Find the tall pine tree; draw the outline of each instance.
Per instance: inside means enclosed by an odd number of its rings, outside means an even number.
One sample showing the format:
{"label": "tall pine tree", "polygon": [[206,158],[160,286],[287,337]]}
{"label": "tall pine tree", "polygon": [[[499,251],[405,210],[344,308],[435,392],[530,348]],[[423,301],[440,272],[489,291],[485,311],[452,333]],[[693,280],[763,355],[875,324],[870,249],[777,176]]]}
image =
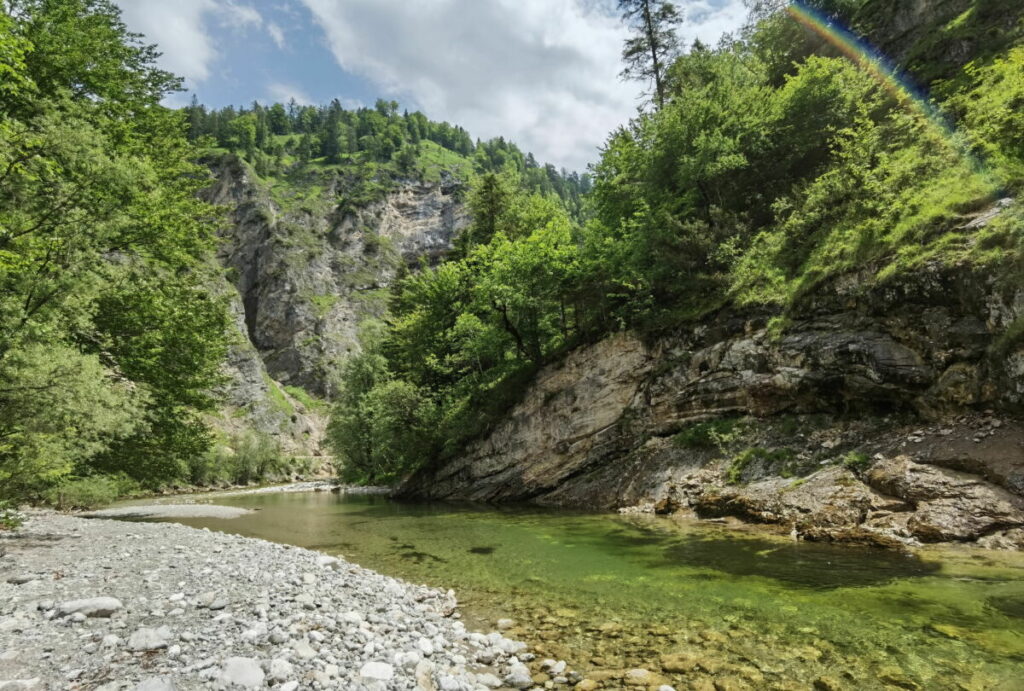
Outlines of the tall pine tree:
{"label": "tall pine tree", "polygon": [[673,3],[663,0],[619,0],[618,4],[623,20],[627,23],[634,35],[625,42],[622,56],[626,66],[621,74],[623,78],[645,81],[654,85],[654,99],[658,109],[664,104],[666,88],[665,73],[674,58],[678,56],[680,49],[676,28],[682,21],[682,14]]}

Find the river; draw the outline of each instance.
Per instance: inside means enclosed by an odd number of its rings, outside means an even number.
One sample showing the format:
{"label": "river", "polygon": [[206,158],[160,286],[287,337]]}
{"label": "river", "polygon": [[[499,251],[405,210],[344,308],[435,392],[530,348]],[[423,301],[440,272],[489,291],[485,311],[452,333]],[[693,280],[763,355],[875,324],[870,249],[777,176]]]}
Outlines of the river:
{"label": "river", "polygon": [[217,497],[216,503],[257,510],[237,519],[189,518],[177,522],[325,551],[394,577],[455,590],[468,626],[491,631],[500,617],[516,622],[507,635],[527,642],[538,656],[564,660],[597,678],[609,671],[640,667],[661,673],[677,688],[708,688],[713,679],[721,688],[829,689],[1024,689],[1024,555],[950,549],[922,551],[913,556],[878,550],[794,542],[783,537],[706,522],[509,508],[397,503],[380,496],[335,495],[328,493],[276,493]]}

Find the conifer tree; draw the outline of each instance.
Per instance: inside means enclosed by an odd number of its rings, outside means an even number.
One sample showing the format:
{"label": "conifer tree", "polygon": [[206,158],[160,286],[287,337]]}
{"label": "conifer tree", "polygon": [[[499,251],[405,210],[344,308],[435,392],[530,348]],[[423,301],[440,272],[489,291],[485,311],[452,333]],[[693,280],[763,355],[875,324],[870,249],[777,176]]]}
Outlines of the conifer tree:
{"label": "conifer tree", "polygon": [[655,103],[659,109],[664,103],[666,92],[665,75],[667,68],[680,51],[680,45],[676,29],[682,21],[682,14],[674,4],[665,0],[619,0],[618,4],[623,20],[630,28],[634,35],[625,42],[622,56],[626,66],[620,75],[624,78],[653,83]]}

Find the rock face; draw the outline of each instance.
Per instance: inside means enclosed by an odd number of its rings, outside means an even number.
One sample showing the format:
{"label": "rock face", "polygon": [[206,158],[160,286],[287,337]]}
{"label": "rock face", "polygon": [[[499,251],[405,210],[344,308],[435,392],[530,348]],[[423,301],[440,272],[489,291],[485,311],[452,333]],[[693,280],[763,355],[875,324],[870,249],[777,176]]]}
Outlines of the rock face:
{"label": "rock face", "polygon": [[[1018,421],[1024,406],[1024,346],[999,339],[1024,313],[1024,289],[1002,287],[963,268],[928,267],[912,278],[863,291],[868,282],[853,275],[808,300],[779,337],[769,330],[767,316],[724,313],[697,329],[649,344],[623,333],[572,353],[565,361],[545,368],[506,420],[456,458],[413,475],[400,490],[406,496],[483,501],[528,501],[594,509],[611,509],[639,505],[664,513],[689,510],[706,517],[734,516],[754,522],[778,524],[810,539],[841,539],[888,544],[898,541],[973,541],[1024,526],[1024,425]],[[721,438],[693,442],[688,430],[729,421]]]}
{"label": "rock face", "polygon": [[389,285],[403,267],[416,265],[422,260],[435,262],[450,249],[453,237],[468,220],[458,196],[458,184],[449,180],[435,184],[409,181],[374,201],[352,201],[352,182],[341,177],[317,179],[296,187],[304,196],[289,197],[257,179],[243,162],[232,155],[210,162],[215,181],[204,193],[205,200],[228,208],[230,221],[224,229],[218,259],[225,268],[224,290],[231,300],[237,334],[225,368],[228,381],[223,392],[229,405],[220,427],[259,430],[277,436],[289,452],[299,455],[319,455],[325,420],[283,389],[294,385],[316,395],[329,396],[335,391],[338,370],[346,357],[359,349],[358,336],[361,321],[382,314]]}
{"label": "rock face", "polygon": [[220,258],[241,298],[245,332],[275,380],[322,394],[331,393],[338,363],[358,348],[357,337],[361,319],[381,314],[388,286],[402,267],[417,264],[422,256],[434,262],[449,249],[454,236],[467,220],[457,196],[458,185],[409,182],[376,201],[352,208],[347,202],[346,180],[332,178],[325,189],[314,188],[310,197],[276,201],[239,160],[229,156],[214,165],[216,182],[206,194],[209,201],[232,208],[232,221],[224,237]]}
{"label": "rock face", "polygon": [[464,458],[439,470],[427,480],[426,491],[435,496],[449,496],[476,501],[520,500],[540,497],[588,470],[616,450],[607,443],[617,437],[617,424],[638,393],[643,373],[650,367],[648,354],[641,344],[629,336],[619,335],[572,354],[563,362],[542,372],[522,403],[485,439],[474,446]]}

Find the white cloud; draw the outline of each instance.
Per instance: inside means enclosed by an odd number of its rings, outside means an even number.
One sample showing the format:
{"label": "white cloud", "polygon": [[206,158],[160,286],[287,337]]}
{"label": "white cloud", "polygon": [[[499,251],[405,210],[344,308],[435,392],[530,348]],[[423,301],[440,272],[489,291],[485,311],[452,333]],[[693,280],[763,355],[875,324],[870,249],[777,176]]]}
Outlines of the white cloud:
{"label": "white cloud", "polygon": [[269,22],[266,27],[268,33],[278,48],[283,50],[286,46],[286,41],[283,29],[277,24],[273,22]]}
{"label": "white cloud", "polygon": [[[336,60],[343,69],[370,79],[384,94],[409,99],[435,119],[445,119],[467,127],[473,135],[487,138],[504,134],[543,159],[575,170],[596,159],[597,149],[608,133],[634,115],[642,85],[620,81],[620,51],[626,33],[610,3],[599,0],[416,0],[302,0],[324,32]],[[742,0],[696,0],[688,38],[695,34],[712,43],[742,13]]]}
{"label": "white cloud", "polygon": [[159,64],[162,68],[185,78],[187,85],[194,86],[209,78],[212,64],[220,57],[210,32],[214,24],[241,31],[262,26],[263,20],[259,12],[250,6],[232,1],[196,0],[118,0],[124,21],[130,30],[144,35],[144,42],[157,44],[162,54]]}
{"label": "white cloud", "polygon": [[144,34],[146,43],[156,43],[163,54],[160,60],[161,67],[185,78],[190,83],[199,83],[209,77],[210,67],[217,54],[204,25],[204,15],[215,10],[216,6],[212,0],[177,0],[173,3],[162,0],[121,0],[120,4],[124,21],[130,30]]}
{"label": "white cloud", "polygon": [[747,11],[742,0],[688,0],[688,2],[679,4],[685,9],[685,20],[679,34],[689,43],[698,38],[707,45],[715,46],[722,34],[734,32],[742,26],[747,16]]}
{"label": "white cloud", "polygon": [[242,4],[229,0],[229,1],[219,5],[219,10],[222,16],[222,21],[232,27],[237,29],[256,28],[262,26],[263,20],[262,15],[255,9],[247,5]]}
{"label": "white cloud", "polygon": [[292,98],[298,103],[303,105],[312,104],[312,99],[300,88],[294,85],[285,83],[278,82],[270,84],[267,88],[270,97],[269,102],[278,102],[287,104]]}

